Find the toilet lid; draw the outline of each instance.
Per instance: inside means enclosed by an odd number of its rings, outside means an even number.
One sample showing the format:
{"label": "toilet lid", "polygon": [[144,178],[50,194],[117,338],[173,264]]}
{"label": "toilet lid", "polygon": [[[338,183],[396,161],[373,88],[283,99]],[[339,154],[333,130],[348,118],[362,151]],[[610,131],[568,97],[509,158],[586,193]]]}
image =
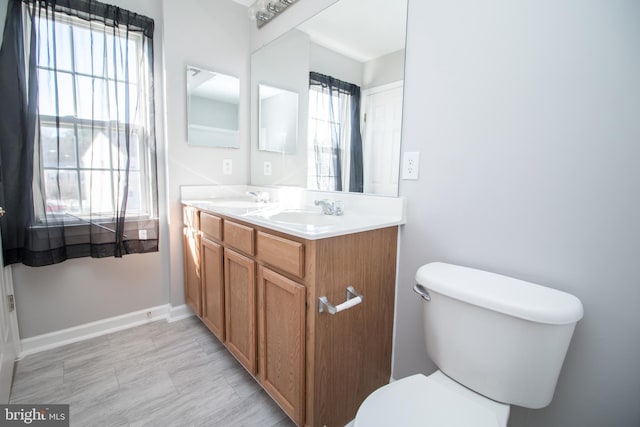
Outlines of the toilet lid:
{"label": "toilet lid", "polygon": [[444,383],[439,377],[435,379],[419,374],[393,382],[373,392],[361,405],[356,416],[354,427],[399,426],[414,427],[496,427],[505,426],[510,406],[495,402],[476,394],[456,383],[453,387],[445,382],[455,383],[439,372],[437,374],[445,378]]}

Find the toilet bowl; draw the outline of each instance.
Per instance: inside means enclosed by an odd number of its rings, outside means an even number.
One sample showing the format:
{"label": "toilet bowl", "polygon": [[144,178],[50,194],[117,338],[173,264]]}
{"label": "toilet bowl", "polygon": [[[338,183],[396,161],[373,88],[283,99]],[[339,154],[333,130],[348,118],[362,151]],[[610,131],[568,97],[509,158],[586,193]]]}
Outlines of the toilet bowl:
{"label": "toilet bowl", "polygon": [[354,421],[354,427],[386,427],[390,426],[419,427],[506,427],[509,415],[509,405],[497,402],[480,395],[455,382],[439,370],[428,376],[417,374],[391,383],[373,392],[361,405]]}

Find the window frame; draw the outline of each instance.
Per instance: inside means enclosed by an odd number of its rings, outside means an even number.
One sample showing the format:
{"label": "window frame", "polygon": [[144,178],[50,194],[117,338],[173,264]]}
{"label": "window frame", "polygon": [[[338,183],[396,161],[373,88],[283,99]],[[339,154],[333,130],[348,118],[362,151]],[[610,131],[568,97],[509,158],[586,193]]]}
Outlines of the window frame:
{"label": "window frame", "polygon": [[[37,72],[45,71],[70,75],[73,89],[73,106],[75,115],[39,115],[36,132],[40,142],[38,150],[34,150],[34,161],[35,169],[33,182],[36,228],[54,224],[75,225],[86,225],[90,223],[109,230],[108,224],[112,224],[117,215],[113,196],[116,190],[115,176],[125,169],[114,166],[113,158],[113,144],[110,143],[109,156],[110,168],[81,167],[79,128],[84,127],[99,129],[108,135],[128,129],[130,135],[137,135],[137,146],[138,155],[136,167],[130,167],[128,171],[139,174],[137,197],[139,201],[139,208],[131,213],[125,213],[126,222],[137,223],[158,219],[158,213],[154,211],[154,190],[157,186],[155,170],[152,164],[152,156],[150,144],[151,128],[155,126],[152,112],[148,111],[147,102],[141,102],[145,97],[138,97],[136,105],[140,110],[141,122],[135,123],[117,120],[93,120],[78,117],[78,107],[79,91],[78,76],[107,82],[119,91],[118,84],[133,85],[138,90],[145,91],[145,96],[154,97],[154,88],[148,81],[154,65],[145,48],[145,41],[142,32],[128,31],[126,43],[133,40],[138,54],[138,62],[121,77],[110,76],[105,56],[103,68],[96,74],[79,71],[76,61],[75,41],[78,35],[72,30],[76,27],[90,31],[96,29],[110,31],[112,27],[96,21],[89,22],[81,18],[53,11],[54,20],[46,16],[32,17],[28,5],[22,4],[31,20],[25,26],[25,40],[30,40],[29,31],[38,20],[50,21],[48,25],[67,24],[70,28],[69,52],[71,65],[71,69],[56,69],[46,65],[41,65],[39,56],[36,65]],[[81,172],[86,171],[108,172],[110,177],[112,210],[105,212],[90,212],[86,211],[57,213],[46,210],[48,201],[39,198],[40,188],[47,188],[46,171],[76,171],[78,206],[83,205]],[[53,167],[45,165],[42,129],[48,124],[61,127],[66,126],[73,128],[73,149],[75,153],[75,165],[68,167]],[[133,78],[128,75],[132,70],[137,74]],[[107,91],[107,97],[111,97],[111,91]],[[113,37],[119,38],[118,34],[114,32]]]}

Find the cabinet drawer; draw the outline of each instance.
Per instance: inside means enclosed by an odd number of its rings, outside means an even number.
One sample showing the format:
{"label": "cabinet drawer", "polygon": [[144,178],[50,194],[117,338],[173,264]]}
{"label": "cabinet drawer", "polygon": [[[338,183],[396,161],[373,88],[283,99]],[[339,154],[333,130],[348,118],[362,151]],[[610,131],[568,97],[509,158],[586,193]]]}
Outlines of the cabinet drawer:
{"label": "cabinet drawer", "polygon": [[258,254],[258,258],[265,263],[301,278],[304,277],[304,244],[299,242],[280,237],[263,232],[258,232],[257,240]]}
{"label": "cabinet drawer", "polygon": [[222,241],[222,218],[203,212],[201,212],[200,219],[200,223],[201,231],[207,238],[219,241]]}
{"label": "cabinet drawer", "polygon": [[223,223],[224,242],[229,246],[239,250],[250,255],[255,255],[254,236],[255,232],[253,228],[230,221],[226,220]]}
{"label": "cabinet drawer", "polygon": [[199,217],[199,213],[200,213],[198,209],[191,206],[183,205],[183,222],[186,227],[195,229],[199,229],[200,225]]}

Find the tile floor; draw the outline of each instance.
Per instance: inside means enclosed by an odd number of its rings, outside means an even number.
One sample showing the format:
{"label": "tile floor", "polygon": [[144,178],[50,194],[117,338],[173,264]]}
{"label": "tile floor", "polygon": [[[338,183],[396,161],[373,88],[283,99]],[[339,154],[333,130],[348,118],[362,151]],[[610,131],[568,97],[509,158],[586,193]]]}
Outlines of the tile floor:
{"label": "tile floor", "polygon": [[225,348],[195,316],[172,323],[161,321],[28,356],[17,363],[10,403],[70,403],[70,419],[72,427],[141,426],[168,427],[206,426],[289,427],[295,426],[284,413]]}

